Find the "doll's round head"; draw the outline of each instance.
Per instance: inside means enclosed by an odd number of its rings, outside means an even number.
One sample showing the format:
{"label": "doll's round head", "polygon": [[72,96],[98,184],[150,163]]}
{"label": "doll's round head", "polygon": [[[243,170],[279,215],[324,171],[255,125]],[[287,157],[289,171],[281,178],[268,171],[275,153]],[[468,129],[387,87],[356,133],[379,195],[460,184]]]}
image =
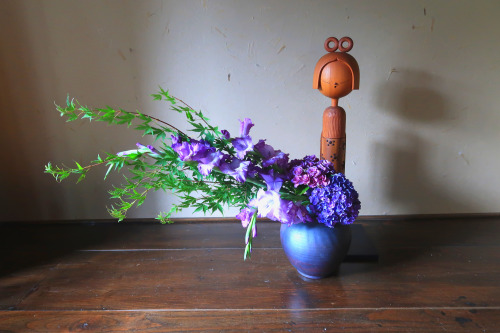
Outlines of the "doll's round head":
{"label": "doll's round head", "polygon": [[[353,43],[349,37],[344,37],[339,41],[334,37],[330,37],[325,42],[325,48],[329,53],[320,58],[316,65],[314,73],[313,86],[314,89],[319,89],[322,94],[336,100],[349,94],[352,90],[359,89],[359,67],[356,60],[350,55],[345,53],[352,49]],[[338,48],[341,52],[335,52]]]}

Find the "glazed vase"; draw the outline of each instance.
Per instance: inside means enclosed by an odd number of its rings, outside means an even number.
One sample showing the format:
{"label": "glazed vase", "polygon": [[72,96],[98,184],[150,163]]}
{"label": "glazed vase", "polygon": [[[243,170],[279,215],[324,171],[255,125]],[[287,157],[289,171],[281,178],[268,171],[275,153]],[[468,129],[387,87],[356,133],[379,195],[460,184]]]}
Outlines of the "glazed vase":
{"label": "glazed vase", "polygon": [[281,224],[280,235],[281,243],[285,253],[293,267],[303,276],[310,279],[319,279],[338,274],[340,266],[348,251],[351,241],[351,229],[349,225],[337,225],[332,229],[323,224],[315,222],[310,223],[300,223],[289,226],[285,224]]}

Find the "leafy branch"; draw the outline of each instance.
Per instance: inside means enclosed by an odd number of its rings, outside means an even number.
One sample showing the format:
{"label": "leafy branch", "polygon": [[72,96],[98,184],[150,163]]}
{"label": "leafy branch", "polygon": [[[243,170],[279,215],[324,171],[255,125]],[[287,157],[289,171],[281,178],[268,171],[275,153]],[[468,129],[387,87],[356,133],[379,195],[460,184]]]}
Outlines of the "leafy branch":
{"label": "leafy branch", "polygon": [[[123,172],[127,170],[129,174],[123,174],[124,183],[109,191],[110,198],[118,201],[108,209],[110,215],[121,221],[126,217],[129,208],[141,206],[150,190],[169,190],[180,199],[180,203],[172,205],[168,212],[161,212],[156,218],[163,223],[168,223],[171,215],[189,207],[205,213],[223,212],[223,206],[236,205],[242,207],[256,194],[256,188],[265,187],[264,183],[254,180],[242,184],[216,169],[208,176],[203,176],[198,170],[195,163],[181,161],[176,153],[165,142],[168,133],[176,135],[185,140],[190,140],[190,136],[171,124],[160,119],[138,111],[132,112],[107,106],[103,108],[91,108],[83,105],[68,96],[64,107],[56,105],[57,111],[69,121],[73,121],[86,119],[105,122],[109,124],[133,126],[145,135],[149,135],[162,142],[157,154],[153,154],[147,149],[137,149],[114,154],[110,153],[104,159],[99,156],[84,167],[77,162],[75,167],[59,166],[48,163],[45,168],[45,172],[51,174],[59,183],[73,174],[79,176],[77,182],[83,181],[90,170],[100,166],[108,166],[104,176],[105,180],[111,172]],[[229,153],[235,153],[229,142],[217,127],[211,125],[208,118],[201,111],[197,111],[183,101],[169,94],[169,92],[161,88],[158,93],[152,95],[153,99],[169,102],[171,110],[184,114],[188,122],[192,127],[191,132],[197,133],[199,137]]]}

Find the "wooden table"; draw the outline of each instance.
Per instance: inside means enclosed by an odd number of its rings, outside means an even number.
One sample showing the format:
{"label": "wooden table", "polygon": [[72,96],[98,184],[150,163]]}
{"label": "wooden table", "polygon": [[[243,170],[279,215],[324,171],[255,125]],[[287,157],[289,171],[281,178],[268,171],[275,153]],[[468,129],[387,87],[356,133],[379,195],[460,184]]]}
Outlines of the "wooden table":
{"label": "wooden table", "polygon": [[196,222],[182,221],[166,226],[153,223],[62,223],[48,224],[4,223],[0,225],[0,332],[57,332],[80,331],[103,332],[127,331],[146,332],[225,332],[237,330],[259,332],[500,332],[500,217],[464,217],[458,218],[395,219],[359,219],[380,253],[379,262],[343,263],[339,276],[315,281],[303,280],[288,262],[280,246],[278,223],[259,222],[259,237],[255,240],[252,260],[243,262],[243,245],[244,229],[236,222]]}

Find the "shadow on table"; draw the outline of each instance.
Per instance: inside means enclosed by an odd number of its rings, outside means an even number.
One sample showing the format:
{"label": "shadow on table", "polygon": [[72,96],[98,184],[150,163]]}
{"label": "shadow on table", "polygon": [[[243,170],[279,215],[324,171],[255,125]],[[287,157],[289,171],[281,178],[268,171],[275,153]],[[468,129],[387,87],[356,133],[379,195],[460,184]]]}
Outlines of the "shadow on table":
{"label": "shadow on table", "polygon": [[123,225],[119,229],[111,223],[102,223],[98,225],[91,223],[82,223],[32,224],[11,222],[0,224],[0,276],[5,276],[26,269],[49,264],[54,264],[55,260],[77,251],[96,247],[107,242],[112,239],[114,243],[124,243],[137,236],[137,229]]}

